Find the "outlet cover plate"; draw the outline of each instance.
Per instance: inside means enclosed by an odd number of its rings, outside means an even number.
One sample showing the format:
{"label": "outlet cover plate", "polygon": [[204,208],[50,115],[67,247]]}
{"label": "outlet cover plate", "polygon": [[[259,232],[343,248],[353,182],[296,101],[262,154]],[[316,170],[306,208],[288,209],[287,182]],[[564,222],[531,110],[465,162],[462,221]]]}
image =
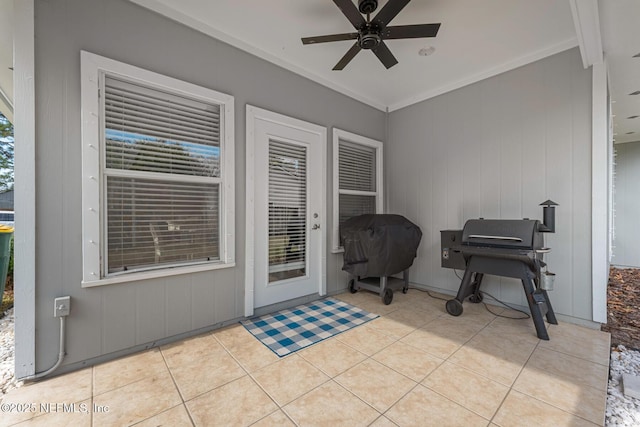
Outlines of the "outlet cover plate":
{"label": "outlet cover plate", "polygon": [[54,303],[54,317],[59,317],[68,316],[70,313],[70,296],[61,297],[55,298]]}

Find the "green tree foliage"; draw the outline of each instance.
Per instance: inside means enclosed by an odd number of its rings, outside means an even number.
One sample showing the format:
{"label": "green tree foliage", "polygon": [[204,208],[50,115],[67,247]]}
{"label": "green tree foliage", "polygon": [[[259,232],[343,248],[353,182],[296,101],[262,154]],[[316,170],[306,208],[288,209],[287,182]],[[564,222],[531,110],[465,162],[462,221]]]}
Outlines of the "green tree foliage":
{"label": "green tree foliage", "polygon": [[0,113],[0,192],[4,192],[13,188],[14,180],[14,130],[13,126],[5,116]]}

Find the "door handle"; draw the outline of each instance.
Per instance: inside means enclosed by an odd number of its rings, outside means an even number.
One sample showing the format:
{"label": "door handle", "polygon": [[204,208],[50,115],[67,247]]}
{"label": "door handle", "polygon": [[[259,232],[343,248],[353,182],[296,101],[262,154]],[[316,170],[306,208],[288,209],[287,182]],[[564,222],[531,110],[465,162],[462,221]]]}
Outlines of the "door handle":
{"label": "door handle", "polygon": [[319,224],[315,224],[312,226],[312,230],[315,230],[320,229],[320,225]]}

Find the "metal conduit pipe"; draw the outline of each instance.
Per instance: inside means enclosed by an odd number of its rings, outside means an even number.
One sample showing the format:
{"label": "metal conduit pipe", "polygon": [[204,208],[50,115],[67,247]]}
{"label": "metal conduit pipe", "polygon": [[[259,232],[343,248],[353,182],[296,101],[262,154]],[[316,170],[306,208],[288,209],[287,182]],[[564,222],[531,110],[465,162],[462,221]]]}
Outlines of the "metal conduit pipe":
{"label": "metal conduit pipe", "polygon": [[48,375],[57,369],[61,364],[65,356],[65,326],[66,328],[65,320],[66,316],[60,316],[60,330],[59,351],[58,358],[56,362],[52,367],[47,370],[27,377],[22,379],[24,381],[30,381],[38,379]]}

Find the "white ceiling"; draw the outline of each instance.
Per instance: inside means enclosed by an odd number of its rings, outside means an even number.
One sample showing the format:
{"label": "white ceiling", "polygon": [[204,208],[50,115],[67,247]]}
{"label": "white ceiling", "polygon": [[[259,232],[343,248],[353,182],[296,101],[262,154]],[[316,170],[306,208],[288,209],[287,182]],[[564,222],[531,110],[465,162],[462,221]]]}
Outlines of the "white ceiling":
{"label": "white ceiling", "polygon": [[[571,4],[596,5],[595,0],[412,0],[389,25],[397,25],[442,22],[437,38],[386,41],[399,63],[387,71],[372,53],[363,51],[342,71],[330,70],[351,45],[349,41],[302,46],[301,37],[354,31],[352,26],[331,0],[130,0],[137,3],[378,108],[394,110],[536,60],[578,45]],[[640,140],[640,119],[627,119],[640,113],[640,95],[629,96],[640,89],[640,58],[632,58],[640,52],[640,0],[597,0],[600,32],[590,35],[600,37],[610,71],[610,86],[613,103],[615,139],[617,143]],[[11,117],[13,104],[12,57],[12,0],[0,0],[0,111]],[[437,48],[433,56],[418,56],[419,49],[430,46]],[[388,0],[380,0],[379,11]]]}
{"label": "white ceiling", "polygon": [[[361,51],[343,71],[332,71],[333,67],[355,41],[345,41],[302,46],[301,37],[353,32],[354,28],[332,0],[131,0],[184,23],[381,109],[394,110],[570,48],[578,45],[569,0],[413,0],[391,21],[390,26],[442,22],[437,38],[392,40],[385,42],[400,63],[387,71],[372,52]],[[430,56],[418,56],[419,49],[434,46],[436,52]],[[378,13],[388,0],[379,0]]]}

